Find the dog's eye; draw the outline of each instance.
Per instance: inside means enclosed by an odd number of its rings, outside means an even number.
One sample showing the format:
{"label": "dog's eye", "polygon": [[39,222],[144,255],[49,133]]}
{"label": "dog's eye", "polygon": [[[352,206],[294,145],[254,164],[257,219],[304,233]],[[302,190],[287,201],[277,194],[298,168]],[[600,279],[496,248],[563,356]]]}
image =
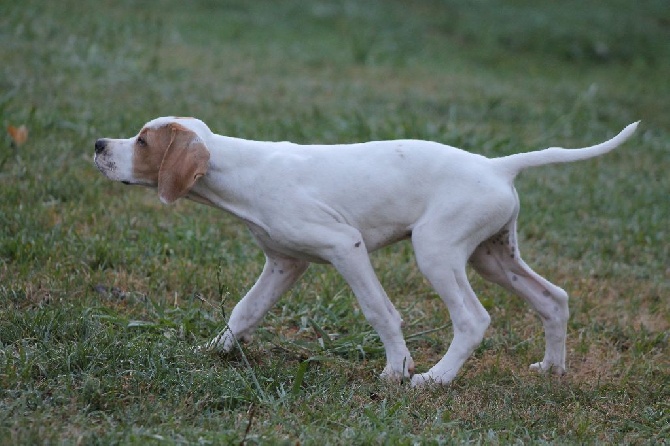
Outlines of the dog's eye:
{"label": "dog's eye", "polygon": [[138,136],[136,140],[136,142],[138,145],[143,147],[147,145],[146,139],[144,137],[140,136]]}

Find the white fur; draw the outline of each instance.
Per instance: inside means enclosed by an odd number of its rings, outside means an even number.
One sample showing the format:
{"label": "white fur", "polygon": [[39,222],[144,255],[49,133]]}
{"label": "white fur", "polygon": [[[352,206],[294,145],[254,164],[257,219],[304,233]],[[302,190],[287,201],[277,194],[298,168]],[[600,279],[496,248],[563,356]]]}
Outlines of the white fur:
{"label": "white fur", "polygon": [[[521,259],[516,237],[516,223],[520,205],[512,180],[525,167],[579,160],[604,153],[624,142],[634,131],[637,124],[631,124],[614,139],[590,148],[569,150],[556,148],[492,159],[433,142],[402,140],[343,145],[303,145],[245,140],[213,134],[199,119],[179,119],[179,123],[194,131],[205,143],[210,153],[209,171],[192,188],[188,197],[230,212],[244,221],[267,256],[265,266],[256,283],[233,310],[227,327],[207,345],[228,352],[236,340],[249,336],[282,294],[292,286],[311,262],[330,263],[340,272],[355,294],[366,318],[378,333],[386,349],[387,363],[382,375],[391,378],[412,377],[412,384],[449,383],[482,339],[491,319],[471,288],[466,275],[467,261],[484,277],[520,295],[536,310],[544,324],[546,343],[544,360],[530,366],[535,370],[565,372],[565,345],[569,298],[564,291],[533,272]],[[411,237],[419,267],[448,307],[454,330],[454,338],[444,357],[426,373],[413,375],[414,364],[401,332],[402,319],[375,275],[367,253],[406,237]],[[96,164],[111,179],[136,182],[130,175],[132,139],[111,141],[111,148],[96,158]],[[177,118],[158,118],[145,126],[159,128]]]}
{"label": "white fur", "polygon": [[95,155],[94,160],[97,168],[111,180],[118,181],[135,183],[136,181],[132,173],[132,160],[133,156],[132,145],[132,140],[111,140],[106,149],[103,153]]}

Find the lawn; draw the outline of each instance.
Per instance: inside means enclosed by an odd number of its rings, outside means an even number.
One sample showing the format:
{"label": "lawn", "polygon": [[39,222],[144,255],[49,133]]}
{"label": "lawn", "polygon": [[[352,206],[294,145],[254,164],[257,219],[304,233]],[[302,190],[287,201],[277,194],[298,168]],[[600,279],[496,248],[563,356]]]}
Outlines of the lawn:
{"label": "lawn", "polygon": [[[0,2],[0,440],[0,444],[447,444],[459,443],[660,444],[670,443],[670,231],[670,105],[670,8],[664,0],[567,1],[542,4],[530,1],[296,1],[51,1]],[[450,386],[418,389],[379,380],[386,359],[378,337],[364,319],[349,288],[330,266],[314,266],[268,315],[250,343],[228,355],[196,353],[193,349],[225,326],[226,317],[260,272],[264,258],[243,225],[220,211],[186,201],[163,207],[154,191],[110,182],[95,169],[92,159],[95,138],[132,136],[144,122],[161,115],[199,116],[217,133],[252,139],[328,143],[400,138],[431,139],[492,157],[553,146],[578,147],[600,142],[635,120],[643,120],[634,138],[611,154],[595,160],[528,171],[516,182],[522,202],[520,236],[524,258],[533,268],[571,294],[567,376],[538,376],[527,369],[543,355],[541,322],[521,300],[471,274],[474,289],[494,319],[484,341]],[[406,321],[404,332],[420,373],[443,356],[452,335],[447,310],[416,268],[410,244],[404,241],[372,255],[380,279]],[[27,139],[4,132],[9,126],[28,129]]]}

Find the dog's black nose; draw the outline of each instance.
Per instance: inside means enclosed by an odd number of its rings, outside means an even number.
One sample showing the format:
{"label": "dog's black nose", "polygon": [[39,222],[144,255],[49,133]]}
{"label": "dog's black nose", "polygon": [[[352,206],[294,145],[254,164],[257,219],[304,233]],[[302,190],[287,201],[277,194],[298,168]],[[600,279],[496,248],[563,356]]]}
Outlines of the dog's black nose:
{"label": "dog's black nose", "polygon": [[97,139],[95,143],[95,153],[98,154],[99,154],[105,149],[106,145],[106,140],[104,139]]}

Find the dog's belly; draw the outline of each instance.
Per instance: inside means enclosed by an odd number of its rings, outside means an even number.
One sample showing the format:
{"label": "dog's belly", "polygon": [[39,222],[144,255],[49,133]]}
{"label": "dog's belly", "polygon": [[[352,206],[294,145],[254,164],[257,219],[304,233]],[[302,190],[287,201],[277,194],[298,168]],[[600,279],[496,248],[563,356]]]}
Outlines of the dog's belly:
{"label": "dog's belly", "polygon": [[388,225],[390,226],[378,227],[364,231],[361,231],[365,244],[366,249],[371,252],[407,238],[411,237],[411,230],[404,226],[398,226]]}
{"label": "dog's belly", "polygon": [[[265,230],[257,225],[247,221],[247,225],[253,235],[263,250],[272,252],[293,258],[304,260],[315,263],[330,263],[321,252],[321,248],[311,240],[302,240],[295,238],[289,240],[282,237],[273,237]],[[407,238],[411,236],[411,231],[406,226],[394,225],[382,226],[359,231],[363,240],[357,240],[352,244],[352,248],[361,248],[371,252],[399,241]]]}

